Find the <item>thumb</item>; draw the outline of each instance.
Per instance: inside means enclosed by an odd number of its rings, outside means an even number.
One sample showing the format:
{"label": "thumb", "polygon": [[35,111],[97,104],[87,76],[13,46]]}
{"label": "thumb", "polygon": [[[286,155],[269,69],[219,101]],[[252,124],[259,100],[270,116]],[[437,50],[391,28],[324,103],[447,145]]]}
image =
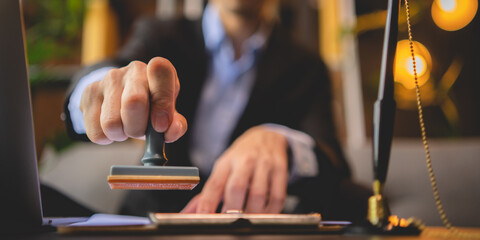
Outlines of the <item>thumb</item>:
{"label": "thumb", "polygon": [[147,66],[147,76],[150,94],[150,111],[152,126],[158,132],[165,132],[169,127],[172,121],[175,107],[175,101],[178,94],[177,83],[178,79],[175,68],[166,58],[156,57],[151,59]]}

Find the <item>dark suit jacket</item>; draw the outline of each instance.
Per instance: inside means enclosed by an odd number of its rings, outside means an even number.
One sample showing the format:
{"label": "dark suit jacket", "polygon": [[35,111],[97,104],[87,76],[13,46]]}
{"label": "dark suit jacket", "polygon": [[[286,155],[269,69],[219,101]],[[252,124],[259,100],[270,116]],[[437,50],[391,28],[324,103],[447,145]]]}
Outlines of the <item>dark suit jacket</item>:
{"label": "dark suit jacket", "polygon": [[[298,196],[299,202],[296,212],[321,212],[326,218],[349,219],[363,217],[366,199],[350,199],[349,190],[351,186],[349,170],[336,139],[332,120],[330,86],[326,68],[318,57],[305,51],[294,43],[287,33],[278,26],[274,29],[257,66],[256,80],[247,105],[230,138],[230,143],[251,127],[265,123],[275,123],[306,132],[316,139],[318,146],[316,150],[318,161],[319,173],[318,177],[304,178],[290,185],[287,193]],[[88,72],[103,66],[124,66],[134,59],[146,62],[157,55],[169,59],[176,68],[181,85],[181,90],[177,100],[177,109],[191,123],[195,121],[195,115],[202,87],[205,81],[208,61],[209,57],[205,49],[200,21],[193,22],[185,20],[165,21],[154,19],[143,19],[137,23],[132,38],[115,58],[88,68],[78,75],[74,81],[76,81]],[[142,215],[149,211],[175,212],[181,210],[191,197],[200,191],[208,176],[201,176],[203,182],[193,191],[133,191],[128,195],[122,213]],[[184,137],[174,143],[166,145],[166,153],[172,165],[191,165],[189,153],[191,136],[188,130]],[[72,129],[67,110],[67,127],[74,138],[87,139],[85,135],[76,135]]]}

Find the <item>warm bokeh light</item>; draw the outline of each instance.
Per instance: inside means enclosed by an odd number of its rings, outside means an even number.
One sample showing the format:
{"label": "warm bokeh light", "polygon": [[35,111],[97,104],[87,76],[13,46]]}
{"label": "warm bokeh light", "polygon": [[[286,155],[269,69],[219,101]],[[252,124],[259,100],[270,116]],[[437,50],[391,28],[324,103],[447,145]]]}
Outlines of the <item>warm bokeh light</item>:
{"label": "warm bokeh light", "polygon": [[470,23],[475,16],[478,8],[478,0],[435,0],[433,4],[431,9],[432,17],[437,26],[447,31],[455,31],[460,29],[464,27]]}
{"label": "warm bokeh light", "polygon": [[444,11],[451,12],[455,10],[457,6],[457,1],[455,0],[439,0],[439,7]]}
{"label": "warm bokeh light", "polygon": [[[414,75],[413,62],[410,50],[409,40],[402,40],[397,43],[397,49],[395,59],[394,73],[394,77],[395,81],[403,85],[406,89],[411,89],[415,88]],[[426,81],[430,78],[430,73],[432,66],[432,61],[431,56],[429,52],[425,46],[418,42],[414,41],[413,43],[415,55],[416,68],[417,72],[418,82],[419,86],[424,85]]]}
{"label": "warm bokeh light", "polygon": [[[422,56],[415,54],[415,59],[417,75],[420,77],[424,75],[426,71],[426,62],[424,58]],[[413,59],[410,57],[407,62],[405,67],[407,68],[408,73],[412,76],[414,76],[414,70],[413,63]]]}

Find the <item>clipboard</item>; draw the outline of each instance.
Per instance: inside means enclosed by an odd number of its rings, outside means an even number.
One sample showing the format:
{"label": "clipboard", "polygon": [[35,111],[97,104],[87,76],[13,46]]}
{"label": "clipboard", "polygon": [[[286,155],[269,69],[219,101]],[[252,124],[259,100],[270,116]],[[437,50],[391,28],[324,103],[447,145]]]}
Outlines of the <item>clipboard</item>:
{"label": "clipboard", "polygon": [[[195,214],[171,213],[150,213],[148,218],[143,219],[148,221],[133,222],[129,220],[118,224],[112,222],[104,224],[95,223],[89,224],[88,223],[65,226],[59,226],[56,231],[61,234],[85,234],[89,235],[106,234],[127,234],[131,233],[168,235],[203,234],[313,234],[324,233],[329,234],[342,233],[345,226],[345,222],[339,223],[326,222],[322,221],[321,215],[317,213],[307,214],[255,214],[233,213]],[[103,221],[107,215],[107,218],[115,217],[116,219],[125,217],[127,216],[120,216],[96,214],[96,217]]]}
{"label": "clipboard", "polygon": [[199,234],[203,233],[210,234],[289,234],[326,233],[339,233],[343,231],[344,226],[336,224],[332,225],[328,224],[326,225],[322,224],[322,219],[321,214],[317,213],[305,214],[258,214],[236,213],[191,214],[173,213],[152,213],[148,216],[159,232],[180,232],[184,234],[194,233]]}
{"label": "clipboard", "polygon": [[220,226],[222,227],[235,225],[236,226],[283,226],[281,227],[290,226],[310,226],[315,227],[319,225],[321,221],[321,216],[319,213],[305,214],[258,214],[236,213],[223,213],[201,214],[164,213],[151,213],[149,217],[153,224],[159,227],[176,226],[207,226],[211,227]]}

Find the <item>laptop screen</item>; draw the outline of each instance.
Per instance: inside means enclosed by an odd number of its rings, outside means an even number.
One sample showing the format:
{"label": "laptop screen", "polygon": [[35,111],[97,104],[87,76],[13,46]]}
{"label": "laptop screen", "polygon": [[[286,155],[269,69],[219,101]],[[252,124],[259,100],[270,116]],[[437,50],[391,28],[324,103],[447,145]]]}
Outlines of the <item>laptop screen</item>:
{"label": "laptop screen", "polygon": [[0,0],[0,128],[0,178],[2,223],[1,228],[9,229],[17,227],[41,226],[42,222],[42,214],[35,148],[29,84],[25,57],[24,42],[22,27],[22,18],[19,0]]}

